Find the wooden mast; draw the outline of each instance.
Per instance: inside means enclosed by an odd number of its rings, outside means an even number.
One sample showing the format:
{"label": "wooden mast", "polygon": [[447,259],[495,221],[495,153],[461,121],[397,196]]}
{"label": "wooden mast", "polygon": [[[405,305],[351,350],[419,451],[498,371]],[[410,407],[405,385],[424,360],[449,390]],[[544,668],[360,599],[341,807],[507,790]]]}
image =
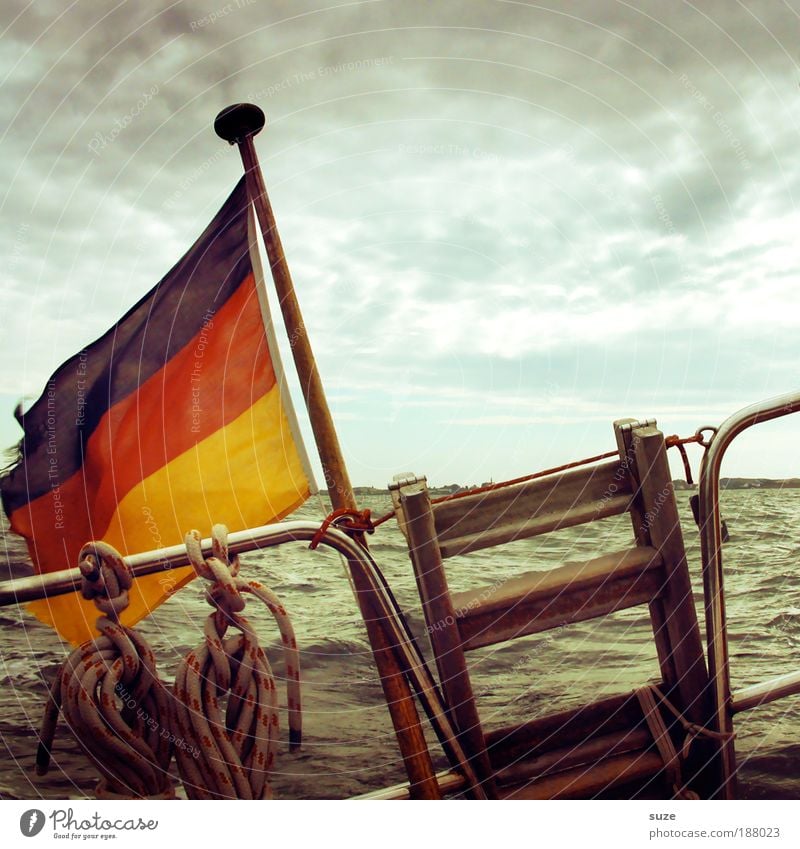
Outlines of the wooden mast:
{"label": "wooden mast", "polygon": [[251,104],[237,104],[224,109],[215,120],[215,130],[220,137],[238,146],[247,179],[248,196],[255,207],[292,352],[323,470],[324,477],[333,508],[356,509],[356,503],[348,473],[301,312],[252,139],[265,125],[265,117],[260,108]]}
{"label": "wooden mast", "polygon": [[[245,172],[249,199],[255,207],[293,356],[333,509],[356,509],[356,501],[303,319],[252,139],[265,126],[265,115],[259,107],[247,103],[233,105],[221,111],[215,119],[214,127],[218,136],[239,148]],[[413,798],[441,798],[431,758],[408,683],[392,648],[392,643],[375,612],[377,608],[371,600],[372,591],[368,577],[358,570],[350,568],[359,604],[410,783],[410,791]]]}

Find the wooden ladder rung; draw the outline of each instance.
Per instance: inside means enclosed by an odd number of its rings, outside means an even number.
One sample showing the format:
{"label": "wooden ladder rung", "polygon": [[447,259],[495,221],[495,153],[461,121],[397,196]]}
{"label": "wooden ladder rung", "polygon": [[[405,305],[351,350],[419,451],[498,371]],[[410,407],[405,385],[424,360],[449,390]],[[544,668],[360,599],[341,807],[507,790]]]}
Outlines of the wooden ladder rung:
{"label": "wooden ladder rung", "polygon": [[649,602],[661,592],[664,583],[663,560],[656,549],[646,546],[638,546],[582,562],[568,563],[545,572],[528,572],[499,584],[453,594],[452,601],[460,637],[466,651],[554,628],[571,623],[595,618],[622,609]]}
{"label": "wooden ladder rung", "polygon": [[473,533],[447,538],[442,537],[439,542],[442,556],[446,558],[469,553],[486,548],[500,545],[622,514],[630,507],[631,495],[624,494],[608,498],[601,502],[590,502],[578,505],[563,512],[554,512],[523,518],[513,522],[507,521]]}
{"label": "wooden ladder rung", "polygon": [[590,798],[620,785],[653,777],[663,770],[663,761],[658,753],[651,751],[635,751],[615,756],[591,765],[582,765],[551,775],[512,786],[501,787],[498,794],[501,798],[518,800],[533,799],[551,799]]}
{"label": "wooden ladder rung", "polygon": [[433,510],[437,540],[442,557],[446,558],[621,514],[630,509],[633,493],[627,473],[620,468],[620,460],[554,475],[515,485],[469,495],[435,504]]}
{"label": "wooden ladder rung", "polygon": [[579,743],[555,748],[528,759],[519,758],[496,772],[497,783],[505,785],[516,784],[565,771],[581,765],[594,765],[615,756],[634,751],[643,752],[653,747],[653,737],[647,729],[628,729],[614,733],[590,737]]}
{"label": "wooden ladder rung", "polygon": [[591,738],[621,732],[630,732],[646,728],[641,706],[633,691],[606,697],[591,703],[570,708],[513,725],[492,730],[485,735],[486,746],[495,769],[500,769],[511,763],[525,759],[531,759],[560,747],[575,746]]}

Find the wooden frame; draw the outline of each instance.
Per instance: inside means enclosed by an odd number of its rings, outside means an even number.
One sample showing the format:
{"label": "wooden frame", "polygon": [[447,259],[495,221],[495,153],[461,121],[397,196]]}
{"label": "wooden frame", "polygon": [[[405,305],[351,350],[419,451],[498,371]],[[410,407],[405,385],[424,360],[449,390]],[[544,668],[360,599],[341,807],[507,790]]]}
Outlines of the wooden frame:
{"label": "wooden frame", "polygon": [[[398,486],[399,520],[407,539],[428,632],[446,702],[463,745],[489,793],[506,796],[508,783],[535,783],[537,788],[520,791],[525,798],[572,795],[659,773],[664,764],[654,750],[637,700],[630,694],[573,712],[565,726],[545,744],[540,740],[550,718],[484,735],[471,686],[466,651],[642,604],[649,606],[663,686],[669,698],[689,721],[703,724],[709,717],[708,678],[663,437],[653,423],[624,420],[614,424],[619,460],[433,504],[423,480]],[[634,548],[541,572],[512,576],[503,584],[451,595],[444,567],[445,558],[624,513],[630,513],[635,539]],[[700,746],[689,770],[695,785],[710,796],[716,771],[708,766],[709,748]],[[672,717],[665,717],[677,740],[677,726]],[[609,719],[608,710],[616,711],[625,720]]]}

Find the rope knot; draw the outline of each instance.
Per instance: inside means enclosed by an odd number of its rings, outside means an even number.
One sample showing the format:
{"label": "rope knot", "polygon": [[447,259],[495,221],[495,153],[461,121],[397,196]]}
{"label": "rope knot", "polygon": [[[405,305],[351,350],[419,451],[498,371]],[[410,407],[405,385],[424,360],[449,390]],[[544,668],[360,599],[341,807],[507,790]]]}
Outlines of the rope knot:
{"label": "rope knot", "polygon": [[120,553],[113,546],[101,541],[91,541],[82,547],[79,554],[79,568],[83,577],[81,581],[81,595],[88,600],[93,600],[98,609],[113,621],[119,621],[119,616],[129,605],[128,591],[132,585],[133,579],[130,569]]}
{"label": "rope knot", "polygon": [[[278,707],[276,686],[269,662],[248,619],[241,612],[245,605],[244,594],[253,594],[264,603],[278,623],[285,657],[290,751],[298,748],[301,741],[301,718],[299,655],[293,629],[283,606],[273,592],[256,581],[247,581],[239,575],[238,557],[229,558],[227,530],[223,524],[212,528],[212,553],[207,559],[203,556],[200,533],[193,529],[185,538],[187,554],[198,575],[212,582],[205,597],[216,609],[205,621],[203,643],[184,659],[176,674],[174,715],[182,739],[191,744],[194,754],[190,757],[182,747],[176,747],[176,760],[189,798],[229,798],[260,799],[272,797],[269,778],[278,742]],[[232,624],[240,633],[226,637],[227,627]]]}
{"label": "rope knot", "polygon": [[684,467],[685,479],[688,484],[693,485],[693,481],[691,467],[685,445],[700,442],[700,437],[696,434],[691,437],[687,437],[683,438],[676,434],[665,437],[665,445],[666,449],[673,448],[677,448],[681,458]]}
{"label": "rope knot", "polygon": [[338,508],[330,513],[322,523],[309,544],[310,550],[315,550],[319,545],[328,529],[332,525],[357,538],[365,533],[374,534],[375,526],[372,521],[370,508],[361,511],[351,508]]}
{"label": "rope knot", "polygon": [[213,583],[206,593],[206,600],[230,621],[236,621],[236,615],[244,609],[245,602],[237,586],[237,579],[240,568],[238,554],[230,560],[227,543],[227,529],[224,525],[218,524],[212,527],[212,557],[204,558],[201,545],[202,538],[198,530],[191,530],[185,537],[187,555],[197,575]]}
{"label": "rope knot", "polygon": [[[698,737],[704,737],[721,743],[736,736],[732,733],[716,732],[694,722],[689,721],[663,693],[657,684],[650,683],[634,691],[642,708],[646,722],[662,759],[676,798],[697,800],[699,796],[684,784],[681,773],[682,767],[689,755],[692,744]],[[686,734],[680,753],[675,748],[664,720],[659,711],[659,706],[666,708],[678,722]]]}
{"label": "rope knot", "polygon": [[158,678],[154,653],[148,643],[132,629],[120,623],[119,617],[128,605],[128,591],[133,583],[133,577],[125,561],[117,550],[105,542],[93,541],[82,546],[79,557],[82,596],[95,603],[101,614],[95,623],[100,635],[76,648],[65,661],[51,688],[42,728],[36,768],[42,774],[47,771],[60,711],[80,744],[100,772],[101,780],[97,790],[98,796],[106,793],[118,798],[173,797],[168,768],[175,736],[169,730],[170,707],[164,685]]}

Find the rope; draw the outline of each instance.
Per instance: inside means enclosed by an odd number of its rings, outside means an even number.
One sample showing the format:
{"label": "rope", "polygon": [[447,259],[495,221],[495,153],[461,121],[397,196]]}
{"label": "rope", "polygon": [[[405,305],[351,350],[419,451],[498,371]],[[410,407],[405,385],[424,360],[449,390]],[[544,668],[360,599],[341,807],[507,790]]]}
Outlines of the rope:
{"label": "rope", "polygon": [[133,630],[120,624],[119,617],[128,605],[128,591],[132,584],[132,575],[122,556],[111,546],[103,542],[89,542],[80,551],[81,591],[84,598],[93,600],[102,615],[95,621],[100,636],[73,651],[63,665],[51,688],[41,731],[36,770],[41,775],[47,772],[60,711],[79,743],[102,775],[96,791],[97,798],[174,798],[168,768],[175,736],[161,721],[170,714],[166,688],[157,677],[155,657],[148,643]]}
{"label": "rope", "polygon": [[396,511],[393,509],[388,512],[382,516],[377,519],[373,520],[373,528],[376,528],[396,515]]}
{"label": "rope", "polygon": [[[267,799],[272,797],[269,774],[274,762],[279,726],[276,688],[270,664],[249,622],[241,613],[246,605],[242,593],[253,594],[268,607],[279,627],[286,666],[287,694],[291,752],[301,744],[301,716],[299,655],[292,625],[278,597],[262,584],[239,577],[239,557],[229,558],[226,526],[216,524],[212,530],[212,556],[204,560],[199,532],[192,530],[185,538],[187,554],[198,575],[212,582],[205,596],[214,609],[205,622],[203,644],[188,654],[179,667],[175,683],[175,723],[192,750],[177,748],[175,760],[190,799],[226,798]],[[219,701],[226,693],[228,697],[224,717]],[[240,631],[238,635],[225,637],[230,626]]]}
{"label": "rope", "polygon": [[371,513],[370,509],[359,510],[345,507],[334,510],[325,518],[309,545],[310,550],[316,550],[329,527],[333,525],[357,538],[365,533],[374,534],[375,526],[371,519]]}
{"label": "rope", "polygon": [[682,438],[677,435],[672,435],[665,438],[665,445],[667,449],[674,447],[678,449],[684,468],[686,483],[690,485],[694,484],[691,468],[685,446],[687,444],[698,443],[702,444],[702,436],[697,432],[694,436]]}
{"label": "rope", "polygon": [[[358,596],[353,582],[353,578],[346,560],[342,553],[338,551],[336,553],[343,573],[347,580],[354,598],[357,601]],[[330,512],[323,499],[321,492],[318,490],[316,494],[320,515],[324,519]]]}
{"label": "rope", "polygon": [[663,706],[667,708],[683,727],[687,734],[681,749],[681,758],[687,758],[693,741],[700,736],[720,742],[724,742],[735,738],[735,732],[717,732],[687,720],[681,713],[663,694],[657,685],[651,683],[650,687],[658,698]]}
{"label": "rope", "polygon": [[[683,763],[687,760],[692,743],[700,736],[719,741],[723,741],[734,738],[734,734],[716,732],[688,720],[683,715],[663,694],[656,684],[649,684],[634,690],[642,708],[645,719],[665,766],[665,771],[676,799],[698,800],[699,796],[684,785],[681,772]],[[676,750],[663,718],[659,709],[659,705],[665,706],[687,732],[680,753]]]}
{"label": "rope", "polygon": [[[328,529],[333,525],[348,533],[356,539],[366,548],[366,542],[363,538],[364,533],[374,534],[375,527],[393,516],[394,510],[374,523],[371,518],[371,512],[368,508],[361,511],[354,508],[337,508],[325,518],[309,544],[309,549],[316,550],[323,539]],[[372,568],[376,578],[402,628],[405,641],[412,646],[416,654],[416,665],[423,667],[431,683],[436,681],[431,674],[419,645],[417,638],[410,626],[402,608],[398,603],[389,583],[378,565],[373,561]],[[352,590],[358,604],[358,595],[354,586],[350,569],[343,555],[338,553],[342,562]],[[433,689],[437,698],[444,701],[434,682]]]}

